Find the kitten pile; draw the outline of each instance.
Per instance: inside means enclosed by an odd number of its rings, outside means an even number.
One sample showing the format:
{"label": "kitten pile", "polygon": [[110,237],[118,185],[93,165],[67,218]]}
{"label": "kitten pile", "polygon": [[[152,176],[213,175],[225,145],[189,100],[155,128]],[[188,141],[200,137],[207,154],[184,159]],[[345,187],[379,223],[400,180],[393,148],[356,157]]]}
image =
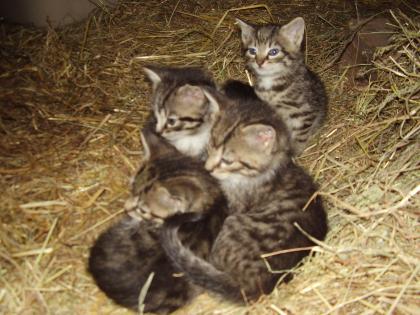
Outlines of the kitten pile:
{"label": "kitten pile", "polygon": [[[238,20],[241,29],[245,58],[256,79],[255,87],[231,79],[219,87],[204,69],[190,67],[178,68],[149,66],[144,69],[153,86],[152,112],[142,132],[142,141],[145,157],[131,184],[131,195],[126,204],[127,215],[99,236],[90,253],[89,270],[99,287],[118,304],[134,309],[139,308],[139,294],[151,273],[153,277],[144,302],[145,311],[165,314],[176,310],[205,289],[237,302],[251,302],[272,291],[281,277],[287,281],[292,277],[290,272],[309,252],[308,248],[314,245],[312,238],[323,240],[327,232],[327,218],[320,197],[314,197],[316,186],[309,175],[293,161],[293,157],[301,153],[307,146],[310,138],[322,124],[326,114],[326,95],[322,84],[318,77],[306,67],[300,47],[304,32],[303,18],[297,18],[282,27],[273,25],[253,26]],[[263,259],[261,255],[283,251]]]}

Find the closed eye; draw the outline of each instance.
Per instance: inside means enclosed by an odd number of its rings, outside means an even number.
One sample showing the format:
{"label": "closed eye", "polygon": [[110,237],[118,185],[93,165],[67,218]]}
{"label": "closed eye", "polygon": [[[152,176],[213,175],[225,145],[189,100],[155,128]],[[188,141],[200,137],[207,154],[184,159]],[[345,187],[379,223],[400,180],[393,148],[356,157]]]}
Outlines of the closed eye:
{"label": "closed eye", "polygon": [[201,123],[203,122],[203,118],[199,118],[187,117],[180,117],[179,119],[180,121],[189,122],[196,122]]}
{"label": "closed eye", "polygon": [[248,47],[248,52],[249,54],[254,56],[254,54],[255,56],[257,52],[256,48],[252,47],[250,47],[249,49]]}
{"label": "closed eye", "polygon": [[269,50],[268,53],[269,56],[277,56],[279,54],[280,50],[276,48],[273,48]]}
{"label": "closed eye", "polygon": [[222,157],[221,162],[222,164],[227,165],[231,165],[235,162],[227,160],[223,158]]}
{"label": "closed eye", "polygon": [[255,170],[257,171],[260,170],[256,167],[255,167],[248,163],[243,161],[240,161],[241,164],[247,168],[251,170]]}

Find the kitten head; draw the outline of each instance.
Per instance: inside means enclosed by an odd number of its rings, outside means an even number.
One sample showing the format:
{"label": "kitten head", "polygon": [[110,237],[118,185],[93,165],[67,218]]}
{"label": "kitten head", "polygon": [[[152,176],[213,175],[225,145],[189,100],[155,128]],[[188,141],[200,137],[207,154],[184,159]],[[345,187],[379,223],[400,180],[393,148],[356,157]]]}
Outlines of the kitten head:
{"label": "kitten head", "polygon": [[301,47],[305,29],[305,24],[303,18],[297,17],[287,24],[281,27],[276,25],[267,25],[255,26],[248,24],[241,20],[235,19],[241,30],[241,38],[245,57],[247,60],[247,65],[252,71],[258,75],[273,75],[293,71],[295,65],[299,65],[304,61],[302,56]]}
{"label": "kitten head", "polygon": [[220,181],[234,186],[260,183],[270,179],[280,167],[289,161],[290,151],[288,133],[283,123],[268,105],[256,98],[244,99],[224,99],[218,100],[229,104],[220,107],[221,112],[212,130],[208,150],[208,158],[205,165],[206,169]]}
{"label": "kitten head", "polygon": [[208,100],[203,92],[204,88],[210,88],[214,87],[214,83],[210,76],[202,69],[193,67],[177,68],[150,66],[143,68],[153,85],[153,97],[152,104],[153,110],[156,120],[155,131],[173,144],[179,150],[185,154],[192,156],[200,155],[204,150],[208,140],[209,133],[214,117],[216,109],[212,107]]}
{"label": "kitten head", "polygon": [[192,158],[185,156],[180,153],[164,139],[151,132],[144,131],[142,134],[142,140],[145,156],[141,166],[132,181],[132,197],[127,200],[126,209],[131,216],[138,218],[148,218],[163,219],[173,214],[191,212],[199,213],[203,212],[210,207],[221,194],[217,183],[205,170],[201,163]]}

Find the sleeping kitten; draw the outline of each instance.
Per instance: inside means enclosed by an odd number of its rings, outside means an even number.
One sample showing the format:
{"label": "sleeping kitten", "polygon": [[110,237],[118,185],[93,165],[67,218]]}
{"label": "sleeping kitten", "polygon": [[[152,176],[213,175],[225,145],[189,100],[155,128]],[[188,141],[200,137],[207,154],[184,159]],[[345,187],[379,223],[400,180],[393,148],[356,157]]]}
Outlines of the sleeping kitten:
{"label": "sleeping kitten", "polygon": [[[154,277],[145,299],[145,311],[165,314],[174,311],[200,292],[198,288],[186,281],[185,277],[173,276],[177,271],[170,263],[164,253],[159,241],[159,237],[162,225],[158,222],[175,213],[192,212],[196,215],[193,222],[182,225],[180,229],[180,237],[196,256],[207,259],[213,241],[220,228],[225,216],[225,201],[217,181],[206,172],[201,162],[189,157],[184,156],[158,136],[146,132],[142,138],[146,159],[134,179],[131,197],[126,204],[127,216],[100,235],[91,250],[89,261],[89,270],[100,289],[118,304],[134,309],[138,308],[139,293],[150,273],[154,271]],[[153,220],[144,220],[145,216]]]}
{"label": "sleeping kitten", "polygon": [[294,226],[295,221],[308,233],[318,239],[324,239],[327,231],[327,218],[319,196],[308,202],[317,189],[311,178],[303,169],[294,164],[289,153],[289,143],[287,130],[272,108],[256,98],[242,98],[250,91],[238,92],[239,101],[226,100],[218,95],[209,95],[216,106],[222,102],[227,103],[213,128],[209,145],[209,155],[205,165],[214,177],[218,179],[228,199],[229,216],[225,220],[212,248],[208,262],[200,258],[183,245],[177,234],[178,225],[190,219],[186,214],[166,219],[162,235],[162,246],[174,265],[196,284],[235,300],[245,299],[256,299],[262,294],[271,292],[282,274],[297,265],[303,257],[309,254],[309,250],[297,250],[266,258],[271,268],[279,273],[271,273],[260,255],[276,251],[311,246],[315,244]]}
{"label": "sleeping kitten", "polygon": [[160,224],[142,221],[126,216],[101,234],[90,251],[89,264],[88,268],[99,288],[110,298],[118,304],[138,311],[140,291],[151,273],[155,273],[145,299],[145,311],[161,314],[168,314],[184,304],[198,293],[184,278],[175,278],[173,275],[176,271],[168,261],[161,248],[159,242]]}
{"label": "sleeping kitten", "polygon": [[153,130],[165,138],[181,152],[187,155],[204,159],[205,150],[214,118],[214,111],[203,92],[203,88],[216,88],[213,80],[207,72],[200,68],[188,67],[181,68],[169,67],[148,66],[143,69],[153,85],[152,107],[154,114],[154,118],[149,121],[148,128]]}
{"label": "sleeping kitten", "polygon": [[299,155],[308,145],[310,139],[322,125],[325,119],[327,110],[327,98],[324,86],[319,77],[306,66],[301,48],[305,27],[304,18],[298,17],[282,27],[275,25],[252,26],[236,18],[237,23],[241,29],[241,36],[244,54],[247,61],[247,66],[256,76],[255,90],[258,96],[272,107],[284,121],[291,135],[291,144],[295,155]]}

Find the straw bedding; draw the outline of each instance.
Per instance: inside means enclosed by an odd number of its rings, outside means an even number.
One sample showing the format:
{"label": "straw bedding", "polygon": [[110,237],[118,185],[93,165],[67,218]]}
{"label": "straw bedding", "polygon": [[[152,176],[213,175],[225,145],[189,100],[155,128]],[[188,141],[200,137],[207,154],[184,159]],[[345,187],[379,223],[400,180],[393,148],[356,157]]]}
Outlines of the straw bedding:
{"label": "straw bedding", "polygon": [[[0,92],[0,224],[0,314],[127,314],[131,313],[111,303],[95,286],[85,269],[89,248],[99,233],[121,214],[124,201],[128,194],[128,180],[135,170],[142,155],[138,134],[148,112],[150,89],[141,72],[142,65],[149,62],[179,65],[205,65],[219,81],[229,78],[247,80],[239,49],[239,36],[233,24],[233,16],[256,22],[274,21],[284,23],[297,16],[303,16],[307,24],[306,48],[308,64],[322,75],[330,96],[329,120],[311,146],[298,161],[315,177],[329,212],[330,231],[325,243],[319,243],[308,263],[296,269],[296,276],[290,283],[279,285],[273,293],[252,306],[237,307],[204,294],[178,314],[419,314],[419,230],[420,188],[419,173],[420,43],[419,8],[407,1],[399,1],[400,9],[385,10],[387,4],[376,1],[349,2],[333,1],[266,1],[261,3],[242,1],[123,1],[115,10],[100,9],[85,22],[60,29],[39,30],[21,26],[1,25]],[[369,16],[384,11],[390,20],[394,35],[388,46],[376,50],[373,63],[362,67],[368,81],[362,86],[351,86],[346,82],[345,69],[335,64],[352,35],[347,26],[349,19],[360,15]]]}

